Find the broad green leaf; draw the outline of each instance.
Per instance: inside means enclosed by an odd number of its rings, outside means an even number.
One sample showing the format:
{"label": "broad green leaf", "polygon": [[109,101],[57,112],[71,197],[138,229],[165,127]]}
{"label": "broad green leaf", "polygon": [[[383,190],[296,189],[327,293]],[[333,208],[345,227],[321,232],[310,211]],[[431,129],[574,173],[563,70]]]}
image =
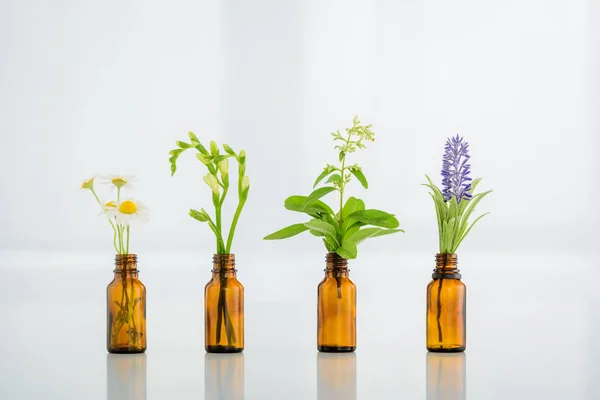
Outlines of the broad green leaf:
{"label": "broad green leaf", "polygon": [[351,235],[350,239],[357,244],[359,244],[363,241],[369,238],[387,235],[399,232],[405,232],[400,229],[393,229],[371,228],[364,228]]}
{"label": "broad green leaf", "polygon": [[[362,226],[354,225],[350,227],[343,233],[343,239],[352,237],[361,227]],[[360,243],[353,239],[357,244]]]}
{"label": "broad green leaf", "polygon": [[301,233],[309,229],[302,223],[294,224],[282,229],[267,236],[262,239],[264,240],[277,240],[292,237]]}
{"label": "broad green leaf", "polygon": [[337,254],[344,258],[349,259],[355,259],[357,256],[357,248],[356,243],[349,239],[345,239],[347,240],[344,240],[341,247],[340,247],[336,250]]}
{"label": "broad green leaf", "polygon": [[333,191],[338,190],[334,187],[330,186],[326,186],[317,189],[312,192],[306,199],[301,211],[304,211],[307,206],[314,201],[319,199],[329,193]]}
{"label": "broad green leaf", "polygon": [[335,171],[336,170],[331,169],[326,167],[317,178],[314,183],[313,188],[314,188],[328,175]]}
{"label": "broad green leaf", "polygon": [[399,225],[399,223],[395,216],[386,212],[380,210],[370,209],[368,210],[356,211],[348,216],[348,217],[363,223],[386,228],[397,228]]}
{"label": "broad green leaf", "polygon": [[342,179],[340,175],[339,174],[335,174],[331,176],[330,176],[326,183],[334,183],[341,182]]}
{"label": "broad green leaf", "polygon": [[348,216],[354,212],[361,211],[365,209],[365,205],[363,201],[354,197],[350,197],[346,202],[342,210],[342,219],[343,221],[341,229],[344,233],[358,221],[349,218]]}
{"label": "broad green leaf", "polygon": [[321,237],[326,236],[321,232],[315,231],[313,230],[309,230],[309,232],[313,235],[319,237]]}
{"label": "broad green leaf", "polygon": [[329,214],[333,215],[333,210],[323,202],[319,200],[314,201],[311,203],[305,206],[304,205],[306,201],[307,197],[305,196],[294,195],[289,197],[285,200],[284,207],[289,210],[292,211],[308,213],[308,214],[317,213]]}
{"label": "broad green leaf", "polygon": [[362,171],[358,168],[352,168],[350,171],[357,179],[362,185],[366,190],[368,187],[368,183]]}
{"label": "broad green leaf", "polygon": [[304,224],[308,229],[323,233],[327,239],[334,243],[338,244],[336,237],[336,231],[335,227],[324,221],[316,219],[314,219]]}

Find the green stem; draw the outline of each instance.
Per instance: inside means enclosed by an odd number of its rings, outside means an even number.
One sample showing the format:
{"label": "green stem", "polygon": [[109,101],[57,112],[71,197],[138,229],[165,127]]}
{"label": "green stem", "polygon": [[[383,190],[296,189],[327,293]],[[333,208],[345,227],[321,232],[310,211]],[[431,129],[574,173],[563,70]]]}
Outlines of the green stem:
{"label": "green stem", "polygon": [[[215,203],[216,215],[216,225],[219,232],[221,232],[222,237],[222,207],[225,199],[228,192],[229,187],[228,183],[222,187],[224,188],[223,194],[219,200]],[[225,254],[225,247],[221,240],[217,239],[217,250],[218,254]]]}
{"label": "green stem", "polygon": [[339,224],[340,228],[342,227],[343,219],[342,213],[343,207],[343,198],[345,186],[345,154],[344,156],[341,163],[341,179],[342,177],[340,184],[340,199],[339,220]]}
{"label": "green stem", "polygon": [[230,254],[233,239],[238,220],[239,220],[240,215],[245,203],[245,200],[240,200],[233,219],[228,237],[226,250],[226,254]]}
{"label": "green stem", "polygon": [[[116,244],[116,240],[117,232],[115,226],[111,220],[109,219],[108,221],[111,226],[113,230],[113,248],[114,246],[116,252],[119,253],[119,251]],[[103,205],[98,196],[93,188],[90,189],[96,200],[102,211],[104,211]]]}

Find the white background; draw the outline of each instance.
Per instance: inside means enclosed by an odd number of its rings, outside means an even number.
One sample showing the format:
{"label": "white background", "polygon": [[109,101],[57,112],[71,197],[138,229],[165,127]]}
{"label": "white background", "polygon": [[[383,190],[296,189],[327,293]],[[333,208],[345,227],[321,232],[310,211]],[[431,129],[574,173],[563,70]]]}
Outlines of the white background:
{"label": "white background", "polygon": [[[458,133],[470,141],[473,177],[485,177],[479,188],[496,190],[482,202],[479,211],[491,211],[459,249],[462,271],[469,290],[470,365],[473,359],[512,371],[511,362],[482,357],[485,348],[497,355],[510,348],[518,355],[540,341],[565,350],[551,364],[574,362],[561,394],[594,398],[584,349],[600,349],[593,340],[600,326],[585,322],[600,317],[594,310],[595,292],[585,279],[594,279],[592,257],[598,238],[599,127],[600,7],[593,0],[459,1],[149,1],[76,1],[4,0],[0,2],[0,244],[0,266],[4,274],[2,306],[11,330],[3,344],[15,358],[2,358],[5,380],[25,375],[31,366],[18,355],[26,337],[34,349],[45,333],[56,335],[36,351],[57,351],[70,340],[80,341],[103,364],[103,287],[111,278],[112,257],[111,232],[89,193],[77,193],[80,181],[93,174],[111,172],[137,175],[137,188],[130,194],[149,205],[153,217],[148,225],[134,227],[131,251],[139,254],[142,279],[148,287],[149,310],[155,309],[151,347],[158,353],[188,343],[201,358],[202,287],[208,278],[214,241],[209,229],[187,216],[188,208],[211,208],[210,192],[201,179],[206,170],[189,151],[181,156],[177,175],[170,177],[168,151],[191,130],[205,143],[211,139],[247,150],[251,192],[234,241],[240,278],[246,287],[248,338],[256,338],[255,348],[268,345],[257,322],[266,310],[291,310],[287,334],[313,350],[315,287],[321,278],[325,248],[308,234],[280,242],[262,242],[261,237],[303,218],[282,208],[284,199],[291,194],[308,194],[323,165],[337,161],[329,132],[349,126],[354,115],[373,125],[377,141],[351,159],[362,166],[371,186],[366,192],[355,181],[349,193],[364,199],[368,207],[394,212],[407,232],[363,243],[351,269],[359,290],[359,347],[399,348],[419,355],[413,399],[424,394],[423,301],[437,243],[434,209],[423,183],[425,172],[438,181],[445,138]],[[71,338],[53,317],[42,325],[24,316],[44,303],[59,320],[69,307],[81,308],[85,340]],[[360,395],[361,372],[384,360],[357,356]],[[537,358],[549,348],[530,355],[531,371],[550,364]],[[484,381],[467,379],[468,390],[478,398]],[[168,329],[164,322],[175,315],[182,317],[179,329]],[[394,334],[381,342],[380,325],[391,326]],[[543,387],[541,380],[530,379],[518,388]],[[69,295],[70,282],[78,282],[77,297]],[[246,372],[254,358],[247,343]],[[564,376],[557,367],[543,377]],[[545,321],[555,327],[549,332],[541,327]],[[231,195],[227,216],[236,205]],[[492,379],[487,386],[505,387]]]}

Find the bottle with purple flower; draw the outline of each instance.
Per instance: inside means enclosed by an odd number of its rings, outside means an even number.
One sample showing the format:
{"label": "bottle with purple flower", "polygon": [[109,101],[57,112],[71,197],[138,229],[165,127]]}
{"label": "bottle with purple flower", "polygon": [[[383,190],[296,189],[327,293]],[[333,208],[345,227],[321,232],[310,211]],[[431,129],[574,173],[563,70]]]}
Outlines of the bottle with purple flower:
{"label": "bottle with purple flower", "polygon": [[430,194],[434,202],[438,224],[439,240],[439,251],[436,255],[436,267],[433,272],[431,281],[427,288],[426,346],[429,352],[463,352],[466,348],[466,286],[461,280],[461,275],[457,266],[458,258],[456,252],[459,246],[477,222],[487,214],[480,215],[470,224],[469,220],[478,204],[490,191],[475,194],[475,190],[481,179],[472,180],[470,176],[469,145],[463,138],[458,135],[446,141],[442,167],[442,189],[438,188],[427,175],[428,183],[423,185],[431,189]]}

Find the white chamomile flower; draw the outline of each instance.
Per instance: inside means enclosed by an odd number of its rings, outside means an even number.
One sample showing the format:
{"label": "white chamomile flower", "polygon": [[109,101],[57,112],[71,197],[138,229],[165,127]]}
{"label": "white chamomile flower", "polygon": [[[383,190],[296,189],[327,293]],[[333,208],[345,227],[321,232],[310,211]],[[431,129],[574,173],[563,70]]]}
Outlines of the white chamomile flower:
{"label": "white chamomile flower", "polygon": [[102,183],[110,185],[111,189],[116,187],[120,189],[126,185],[129,189],[134,187],[132,183],[136,181],[135,176],[131,175],[123,175],[107,174],[109,175],[104,175],[100,177]]}
{"label": "white chamomile flower", "polygon": [[108,218],[109,220],[116,216],[117,210],[117,202],[115,201],[107,201],[102,207],[102,214]]}
{"label": "white chamomile flower", "polygon": [[131,199],[126,199],[115,205],[113,213],[117,223],[123,225],[130,225],[132,221],[144,223],[149,219],[149,212],[147,207],[142,203],[138,201]]}

